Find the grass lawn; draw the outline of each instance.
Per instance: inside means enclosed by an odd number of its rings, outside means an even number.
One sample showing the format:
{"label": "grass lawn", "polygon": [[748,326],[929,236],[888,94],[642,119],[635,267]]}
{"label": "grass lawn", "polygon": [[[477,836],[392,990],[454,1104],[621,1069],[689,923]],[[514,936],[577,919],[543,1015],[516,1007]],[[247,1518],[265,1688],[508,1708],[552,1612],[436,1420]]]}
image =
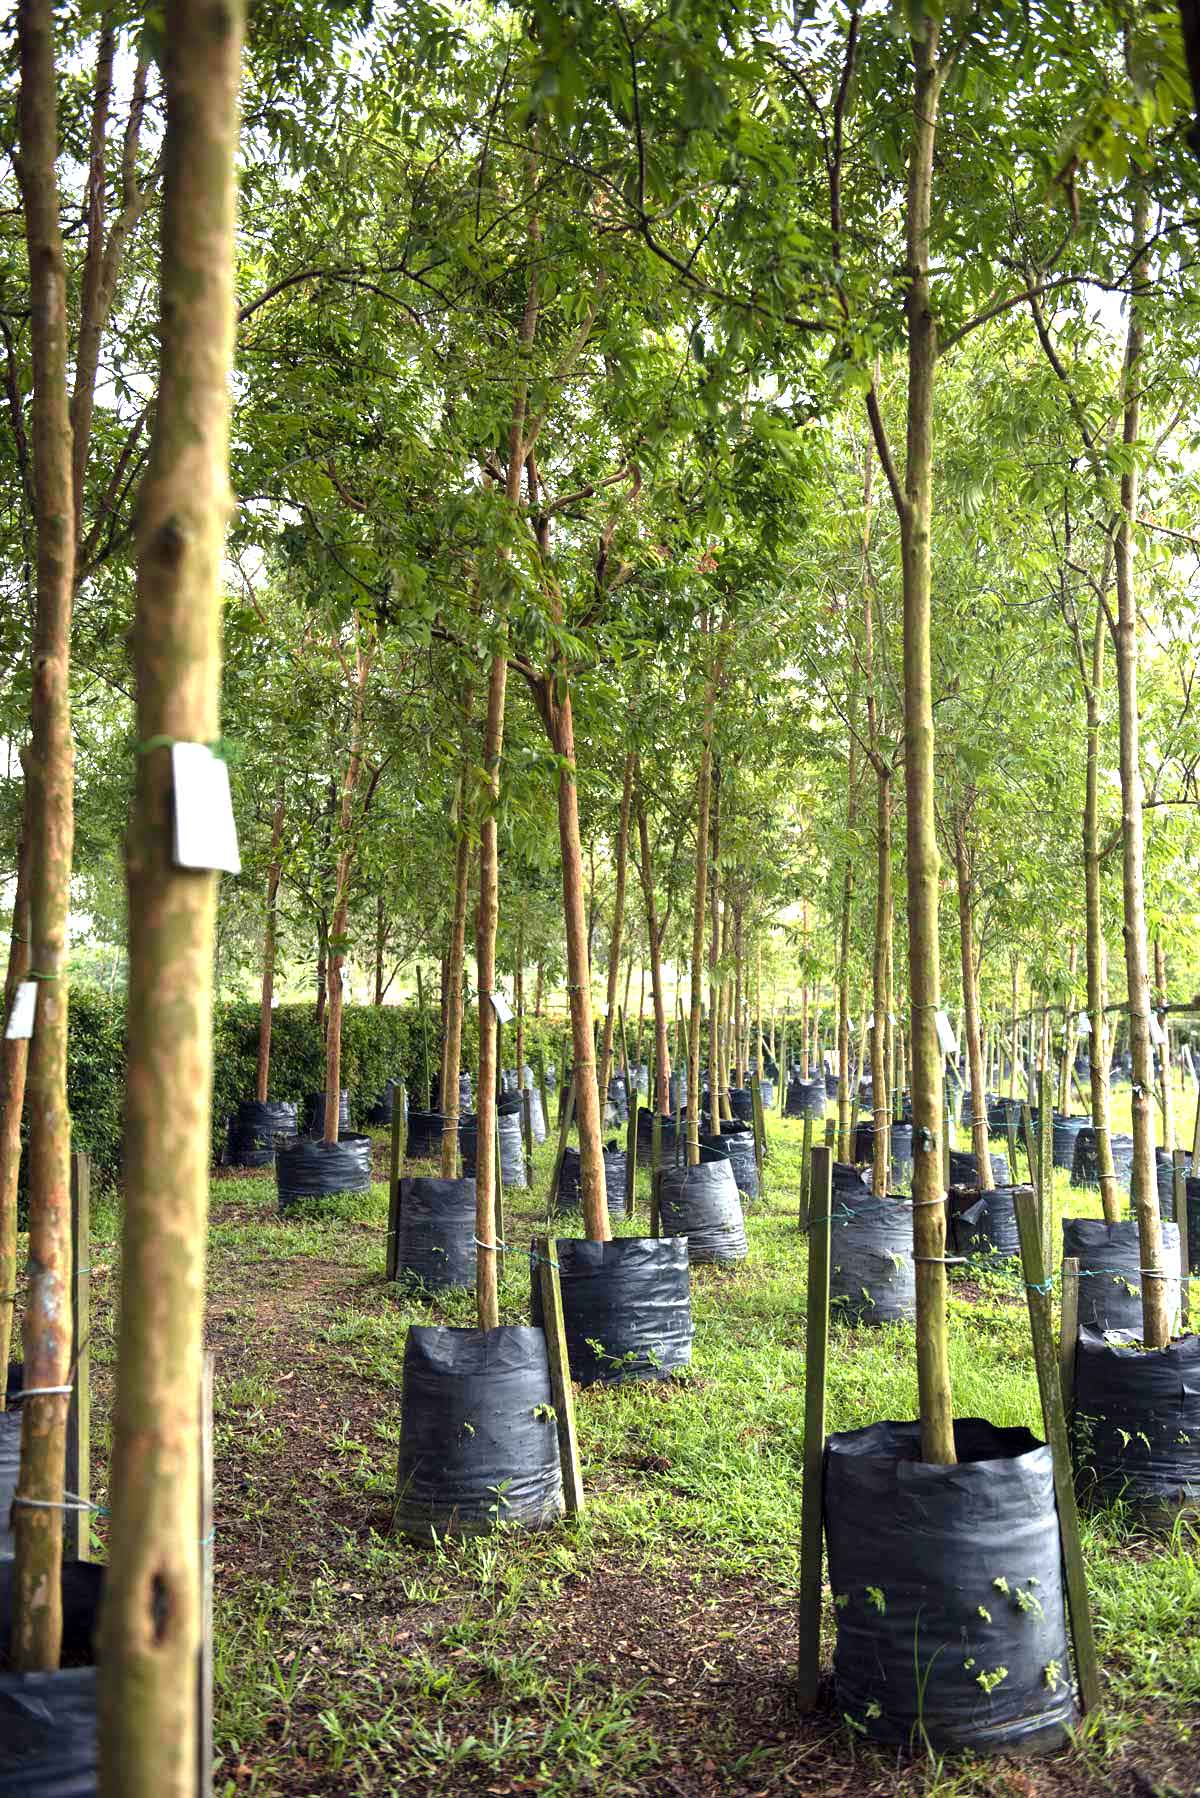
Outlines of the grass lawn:
{"label": "grass lawn", "polygon": [[[792,1704],[803,1427],[805,1245],[795,1221],[801,1125],[771,1118],[768,1195],[749,1215],[750,1259],[735,1271],[694,1270],[695,1353],[689,1379],[579,1394],[577,1407],[588,1504],[578,1522],[529,1537],[515,1531],[429,1549],[390,1536],[405,1329],[413,1321],[473,1322],[472,1295],[432,1305],[384,1283],[385,1182],[318,1221],[280,1221],[272,1178],[223,1174],[212,1183],[208,1341],[216,1351],[217,1794],[644,1794],[651,1798],[698,1794],[1127,1794],[1171,1798],[1200,1791],[1200,1753],[1189,1740],[1200,1717],[1200,1571],[1189,1532],[1151,1541],[1117,1515],[1086,1523],[1086,1551],[1107,1689],[1104,1723],[1049,1761],[929,1762],[866,1749],[827,1703],[814,1717],[798,1718]],[[952,1365],[957,1413],[1041,1428],[1022,1291],[1013,1276],[960,1279],[953,1272]],[[829,1429],[916,1415],[912,1328],[832,1330]],[[102,1502],[111,1379],[116,1210],[102,1202],[95,1217],[94,1458]],[[527,1242],[542,1223],[550,1148],[538,1152],[536,1193],[508,1194],[503,1320],[528,1321]],[[1058,1207],[1097,1213],[1098,1202],[1058,1179]],[[646,1181],[641,1175],[640,1216],[621,1229],[647,1229]],[[386,1141],[379,1137],[376,1172],[386,1173]]]}

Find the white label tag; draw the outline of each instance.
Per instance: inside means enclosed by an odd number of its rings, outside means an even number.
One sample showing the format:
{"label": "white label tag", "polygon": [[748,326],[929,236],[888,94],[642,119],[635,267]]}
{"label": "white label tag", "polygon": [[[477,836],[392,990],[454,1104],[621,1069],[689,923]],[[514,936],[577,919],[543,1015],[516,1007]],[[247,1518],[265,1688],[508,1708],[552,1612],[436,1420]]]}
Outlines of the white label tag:
{"label": "white label tag", "polygon": [[493,1009],[498,1021],[503,1025],[511,1021],[514,1014],[508,1002],[502,993],[494,990],[490,996]]}
{"label": "white label tag", "polygon": [[944,1010],[938,1009],[935,1014],[935,1019],[939,1045],[943,1056],[953,1054],[957,1051],[957,1040],[955,1032]]}
{"label": "white label tag", "polygon": [[1081,1013],[1076,1021],[1076,1028],[1078,1036],[1082,1038],[1090,1036],[1092,1028],[1090,1018],[1087,1013]]}
{"label": "white label tag", "polygon": [[33,980],[20,982],[15,991],[5,1033],[7,1040],[27,1040],[32,1038],[37,1000],[38,983]]}
{"label": "white label tag", "polygon": [[174,863],[179,868],[240,873],[241,868],[227,766],[206,744],[179,742],[172,745],[172,764],[174,787]]}
{"label": "white label tag", "polygon": [[1151,1013],[1149,1023],[1149,1031],[1152,1043],[1159,1047],[1167,1043],[1167,1034],[1161,1021],[1156,1014]]}

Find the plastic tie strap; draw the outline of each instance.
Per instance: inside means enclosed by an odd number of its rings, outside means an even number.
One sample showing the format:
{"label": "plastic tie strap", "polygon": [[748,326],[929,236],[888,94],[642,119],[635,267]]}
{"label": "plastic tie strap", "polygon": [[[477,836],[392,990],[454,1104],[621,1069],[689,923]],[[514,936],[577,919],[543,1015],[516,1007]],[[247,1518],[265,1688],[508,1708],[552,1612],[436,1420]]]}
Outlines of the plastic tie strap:
{"label": "plastic tie strap", "polygon": [[15,1400],[35,1396],[62,1395],[69,1394],[73,1391],[73,1384],[63,1386],[49,1386],[41,1388],[25,1388],[10,1396]]}
{"label": "plastic tie strap", "polygon": [[935,1257],[914,1255],[913,1259],[915,1263],[920,1263],[946,1265],[966,1265],[969,1257],[959,1256],[939,1256]]}
{"label": "plastic tie strap", "polygon": [[528,1252],[531,1266],[535,1264],[545,1265],[557,1271],[561,1271],[560,1264],[554,1259],[539,1254],[531,1248]]}
{"label": "plastic tie strap", "polygon": [[[189,742],[197,740],[192,738],[177,739],[169,735],[159,734],[136,744],[135,751],[138,755],[147,754],[159,749],[171,749],[179,742]],[[228,740],[222,737],[207,741],[204,745],[219,759],[225,760]]]}
{"label": "plastic tie strap", "polygon": [[12,1502],[13,1506],[22,1506],[28,1508],[40,1508],[59,1509],[67,1511],[89,1512],[100,1515],[108,1515],[107,1509],[66,1491],[62,1501],[49,1501],[24,1497],[18,1494],[13,1497]]}
{"label": "plastic tie strap", "polygon": [[473,1239],[476,1246],[481,1249],[492,1252],[503,1251],[509,1249],[507,1243],[499,1240],[493,1243],[484,1242],[476,1236]]}
{"label": "plastic tie strap", "polygon": [[1054,1282],[1053,1277],[1040,1282],[1025,1282],[1027,1290],[1045,1295],[1049,1295],[1052,1291]]}
{"label": "plastic tie strap", "polygon": [[30,969],[23,978],[41,981],[50,981],[57,980],[60,976],[55,972],[46,972]]}

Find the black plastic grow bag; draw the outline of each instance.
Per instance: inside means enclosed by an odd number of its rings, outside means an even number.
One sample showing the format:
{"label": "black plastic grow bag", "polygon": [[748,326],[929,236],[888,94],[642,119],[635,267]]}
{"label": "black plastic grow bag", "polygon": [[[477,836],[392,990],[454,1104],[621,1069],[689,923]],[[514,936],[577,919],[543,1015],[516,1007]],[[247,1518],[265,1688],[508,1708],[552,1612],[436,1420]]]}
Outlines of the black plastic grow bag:
{"label": "black plastic grow bag", "polygon": [[[660,1165],[666,1166],[674,1163],[677,1143],[680,1132],[680,1125],[677,1116],[661,1117]],[[652,1152],[654,1115],[648,1110],[639,1110],[637,1128],[639,1152],[639,1162],[648,1161]]]}
{"label": "black plastic grow bag", "polygon": [[[690,1361],[693,1330],[691,1313],[688,1244],[682,1237],[648,1238],[629,1237],[603,1242],[558,1238],[554,1246],[560,1274],[569,1362],[573,1379],[584,1385],[663,1378]],[[543,1322],[539,1267],[531,1263],[531,1314],[535,1326]]]}
{"label": "black plastic grow bag", "polygon": [[986,1192],[966,1187],[952,1189],[949,1197],[952,1246],[955,1252],[974,1258],[982,1257],[1011,1259],[1019,1256],[1020,1248],[1015,1209],[1015,1194],[1032,1188],[1012,1185],[1005,1182]]}
{"label": "black plastic grow bag", "polygon": [[825,1517],[836,1630],[834,1665],[837,1710],[870,1739],[934,1750],[1029,1753],[1059,1747],[1075,1717],[1050,1450],[1024,1428],[999,1428],[975,1418],[955,1422],[956,1466],[922,1463],[918,1424],[886,1422],[829,1437],[825,1460]]}
{"label": "black plastic grow bag", "polygon": [[820,1080],[806,1081],[790,1080],[785,1097],[785,1115],[789,1117],[809,1117],[819,1121],[824,1118],[827,1104],[824,1082]]}
{"label": "black plastic grow bag", "polygon": [[727,1152],[701,1146],[699,1166],[664,1167],[660,1177],[659,1196],[661,1226],[664,1236],[687,1236],[689,1259],[694,1263],[730,1264],[745,1259],[748,1249],[740,1198]]}
{"label": "black plastic grow bag", "polygon": [[729,1092],[730,1109],[734,1119],[739,1119],[744,1122],[753,1123],[753,1097],[750,1087],[730,1087]]}
{"label": "black plastic grow bag", "polygon": [[[978,1164],[974,1153],[951,1150],[950,1155],[950,1186],[976,1187],[978,1183]],[[1009,1185],[1009,1170],[1006,1156],[999,1154],[989,1154],[993,1180],[996,1186]]]}
{"label": "black plastic grow bag", "polygon": [[[911,1176],[913,1165],[913,1128],[911,1123],[893,1123],[890,1127],[890,1180],[892,1184],[898,1184]],[[874,1123],[864,1122],[856,1126],[854,1149],[855,1162],[865,1164],[873,1161],[874,1145]]]}
{"label": "black plastic grow bag", "polygon": [[[626,1154],[614,1141],[603,1149],[603,1164],[608,1212],[620,1216],[624,1211],[628,1160]],[[578,1212],[581,1208],[581,1159],[579,1151],[571,1147],[564,1149],[555,1208],[557,1212]]]}
{"label": "black plastic grow bag", "polygon": [[1052,1122],[1052,1160],[1054,1166],[1070,1172],[1074,1168],[1075,1145],[1081,1131],[1093,1128],[1090,1115],[1066,1116],[1056,1113]]}
{"label": "black plastic grow bag", "polygon": [[[974,1121],[974,1095],[970,1089],[966,1089],[962,1096],[960,1114],[963,1124],[969,1127]],[[984,1113],[989,1123],[999,1104],[998,1096],[993,1093],[985,1093],[984,1098]]]}
{"label": "black plastic grow bag", "polygon": [[753,1133],[738,1119],[722,1124],[720,1136],[701,1132],[700,1141],[703,1146],[719,1149],[723,1147],[728,1153],[737,1187],[744,1198],[754,1199],[758,1196],[760,1188]]}
{"label": "black plastic grow bag", "polygon": [[[324,1128],[325,1106],[325,1094],[307,1094],[306,1104],[304,1134],[311,1136],[322,1136]],[[349,1092],[343,1088],[339,1096],[339,1133],[348,1133],[351,1128]]]}
{"label": "black plastic grow bag", "polygon": [[[1075,1138],[1070,1182],[1077,1187],[1094,1188],[1100,1186],[1095,1128],[1085,1126],[1080,1128]],[[1117,1186],[1127,1192],[1131,1184],[1133,1153],[1133,1138],[1123,1134],[1110,1134],[1110,1144]]]}
{"label": "black plastic grow bag", "polygon": [[1122,1497],[1135,1506],[1169,1513],[1200,1499],[1200,1337],[1189,1335],[1161,1350],[1144,1351],[1135,1332],[1124,1331],[1113,1341],[1090,1329],[1081,1332],[1077,1348],[1072,1432],[1077,1486],[1084,1501],[1110,1503]]}
{"label": "black plastic grow bag", "polygon": [[[523,1142],[522,1119],[519,1095],[514,1095],[499,1102],[497,1110],[501,1176],[505,1189],[524,1189],[527,1183]],[[471,1113],[460,1119],[459,1137],[464,1175],[474,1176],[476,1172],[478,1133],[477,1114]]]}
{"label": "black plastic grow bag", "polygon": [[20,1407],[0,1413],[0,1561],[9,1560],[15,1552],[10,1513],[19,1475],[21,1428]]}
{"label": "black plastic grow bag", "polygon": [[[61,1563],[60,1586],[62,1617],[61,1661],[65,1667],[90,1665],[94,1657],[94,1641],[104,1584],[105,1568],[102,1563],[66,1559]],[[11,1657],[11,1612],[14,1562],[10,1559],[0,1562],[0,1664],[7,1664]],[[0,1777],[0,1792],[7,1792],[8,1788]]]}
{"label": "black plastic grow bag", "polygon": [[870,1194],[847,1209],[834,1205],[831,1239],[830,1316],[845,1324],[886,1324],[915,1318],[915,1269],[913,1260],[911,1203],[891,1196],[876,1199]]}
{"label": "black plastic grow bag", "polygon": [[[94,1798],[99,1786],[93,1641],[106,1570],[100,1564],[67,1560],[62,1565],[61,1579],[63,1671],[33,1674],[0,1673],[0,1792],[11,1798]],[[11,1651],[11,1612],[13,1563],[0,1561],[0,1661],[8,1662]]]}
{"label": "black plastic grow bag", "polygon": [[[1140,1331],[1142,1326],[1141,1261],[1137,1222],[1128,1220],[1112,1224],[1092,1218],[1063,1218],[1063,1257],[1075,1256],[1079,1261],[1079,1329]],[[1161,1223],[1164,1266],[1171,1276],[1167,1283],[1168,1313],[1173,1318],[1178,1316],[1180,1293],[1179,1277],[1180,1265],[1178,1228],[1171,1222]]]}
{"label": "black plastic grow bag", "polygon": [[[1200,1177],[1186,1176],[1185,1187],[1188,1227],[1189,1272],[1194,1276],[1200,1273]],[[1160,1214],[1164,1222],[1175,1223],[1174,1190],[1174,1169],[1170,1157],[1158,1148],[1156,1171]]]}
{"label": "black plastic grow bag", "polygon": [[229,1119],[225,1160],[227,1165],[248,1168],[272,1166],[279,1141],[295,1136],[297,1129],[296,1105],[288,1103],[247,1101],[240,1103],[236,1114]]}
{"label": "black plastic grow bag", "polygon": [[422,1160],[439,1159],[445,1118],[441,1112],[410,1110],[407,1122],[406,1145],[406,1159],[411,1160]]}
{"label": "black plastic grow bag", "polygon": [[386,1127],[392,1124],[394,1115],[395,1095],[399,1083],[390,1079],[367,1112],[367,1123],[375,1127]]}
{"label": "black plastic grow bag", "polygon": [[562,1480],[545,1336],[540,1328],[507,1325],[488,1331],[430,1326],[410,1326],[405,1351],[395,1527],[406,1535],[425,1540],[448,1533],[481,1534],[502,1524],[538,1527],[556,1520],[563,1510]]}
{"label": "black plastic grow bag", "polygon": [[628,1094],[623,1076],[616,1076],[609,1080],[607,1095],[607,1106],[616,1122],[626,1122],[628,1118]]}
{"label": "black plastic grow bag", "polygon": [[397,1246],[397,1273],[420,1282],[431,1290],[474,1286],[476,1275],[475,1225],[476,1188],[474,1178],[457,1179],[419,1176],[400,1180],[400,1207]]}
{"label": "black plastic grow bag", "polygon": [[336,1144],[327,1144],[319,1138],[295,1137],[277,1150],[275,1168],[280,1211],[285,1212],[298,1201],[368,1191],[372,1177],[371,1142],[367,1135],[344,1134]]}

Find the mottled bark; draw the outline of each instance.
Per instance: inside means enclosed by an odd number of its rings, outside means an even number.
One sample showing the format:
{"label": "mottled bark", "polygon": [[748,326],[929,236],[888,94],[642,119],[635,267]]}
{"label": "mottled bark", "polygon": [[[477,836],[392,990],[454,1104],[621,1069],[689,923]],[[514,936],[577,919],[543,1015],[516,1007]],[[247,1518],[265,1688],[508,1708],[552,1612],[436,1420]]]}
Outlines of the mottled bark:
{"label": "mottled bark", "polygon": [[615,1017],[623,937],[628,855],[629,828],[635,758],[632,751],[625,758],[622,798],[616,849],[614,906],[609,946],[606,1005],[598,1082],[600,1101],[602,1108],[607,1095],[612,1066]]}
{"label": "mottled bark", "polygon": [[276,951],[278,895],[281,873],[280,857],[285,813],[284,795],[281,787],[278,794],[272,820],[271,856],[268,871],[265,914],[258,1050],[256,1076],[256,1100],[264,1104],[268,1101],[272,1024],[272,1012]]}
{"label": "mottled bark", "polygon": [[[14,1328],[16,1303],[18,1190],[21,1149],[20,1129],[24,1103],[29,1043],[26,1039],[9,1040],[0,1038],[0,1371],[8,1368]],[[29,879],[31,830],[30,787],[26,779],[13,904],[13,916],[4,993],[4,1017],[7,1024],[17,986],[25,979],[30,965],[30,908]],[[6,1381],[0,1379],[0,1412],[6,1408]]]}
{"label": "mottled bark", "polygon": [[323,1142],[336,1145],[339,1137],[342,1029],[344,987],[343,972],[352,878],[357,845],[354,823],[354,803],[362,767],[365,697],[374,651],[360,641],[356,645],[355,667],[351,701],[351,717],[346,767],[343,775],[338,815],[338,852],[327,958],[327,1009],[325,1047],[325,1106],[323,1124]]}
{"label": "mottled bark", "polygon": [[701,1040],[702,1000],[705,969],[705,926],[707,911],[707,883],[714,691],[714,673],[710,670],[706,679],[703,713],[701,753],[697,777],[697,812],[693,907],[688,1055],[687,1158],[689,1166],[698,1166],[700,1161],[701,1106]]}
{"label": "mottled bark", "polygon": [[479,1089],[477,1095],[476,1225],[477,1251],[476,1297],[478,1325],[485,1331],[499,1324],[496,1216],[496,1155],[491,1151],[496,1129],[497,1059],[497,1022],[491,1000],[495,985],[495,961],[499,911],[499,868],[497,823],[508,662],[503,646],[494,654],[490,669],[483,743],[484,790],[480,831],[479,894],[476,927],[479,1045]]}
{"label": "mottled bark", "polygon": [[[459,1094],[464,1012],[464,976],[471,849],[467,810],[468,779],[472,758],[464,735],[463,759],[455,805],[455,829],[456,833],[451,927],[447,972],[447,999],[440,1101],[443,1121],[439,1171],[444,1178],[456,1178],[458,1167],[458,1131],[461,1106]],[[471,691],[468,686],[464,699],[464,734],[469,726],[471,711]]]}
{"label": "mottled bark", "polygon": [[639,786],[636,790],[635,809],[639,834],[641,878],[646,915],[654,1021],[656,1094],[650,1094],[651,1103],[662,1116],[670,1115],[670,1085],[671,1063],[668,1044],[667,1021],[662,979],[661,947],[662,929],[658,915],[654,878],[654,870],[646,810]]}
{"label": "mottled bark", "polygon": [[[196,1788],[196,1657],[199,1629],[198,1475],[205,1248],[210,1143],[212,952],[217,880],[171,863],[171,752],[158,746],[139,756],[128,849],[130,941],[122,1284],[110,1478],[112,1521],[99,1659],[101,1787],[104,1798],[190,1798]],[[233,268],[237,103],[242,27],[240,6],[169,0],[165,17],[166,114],[159,394],[150,462],[140,496],[134,642],[138,738],[210,741],[219,734],[221,553],[229,508],[228,413],[234,318]]]}
{"label": "mottled bark", "polygon": [[994,1189],[985,1098],[987,1090],[983,1061],[979,1013],[978,968],[975,944],[973,895],[974,869],[968,840],[964,808],[960,807],[954,815],[954,851],[959,923],[961,976],[964,1001],[964,1021],[972,1101],[972,1148],[976,1159],[979,1187],[983,1190]]}

